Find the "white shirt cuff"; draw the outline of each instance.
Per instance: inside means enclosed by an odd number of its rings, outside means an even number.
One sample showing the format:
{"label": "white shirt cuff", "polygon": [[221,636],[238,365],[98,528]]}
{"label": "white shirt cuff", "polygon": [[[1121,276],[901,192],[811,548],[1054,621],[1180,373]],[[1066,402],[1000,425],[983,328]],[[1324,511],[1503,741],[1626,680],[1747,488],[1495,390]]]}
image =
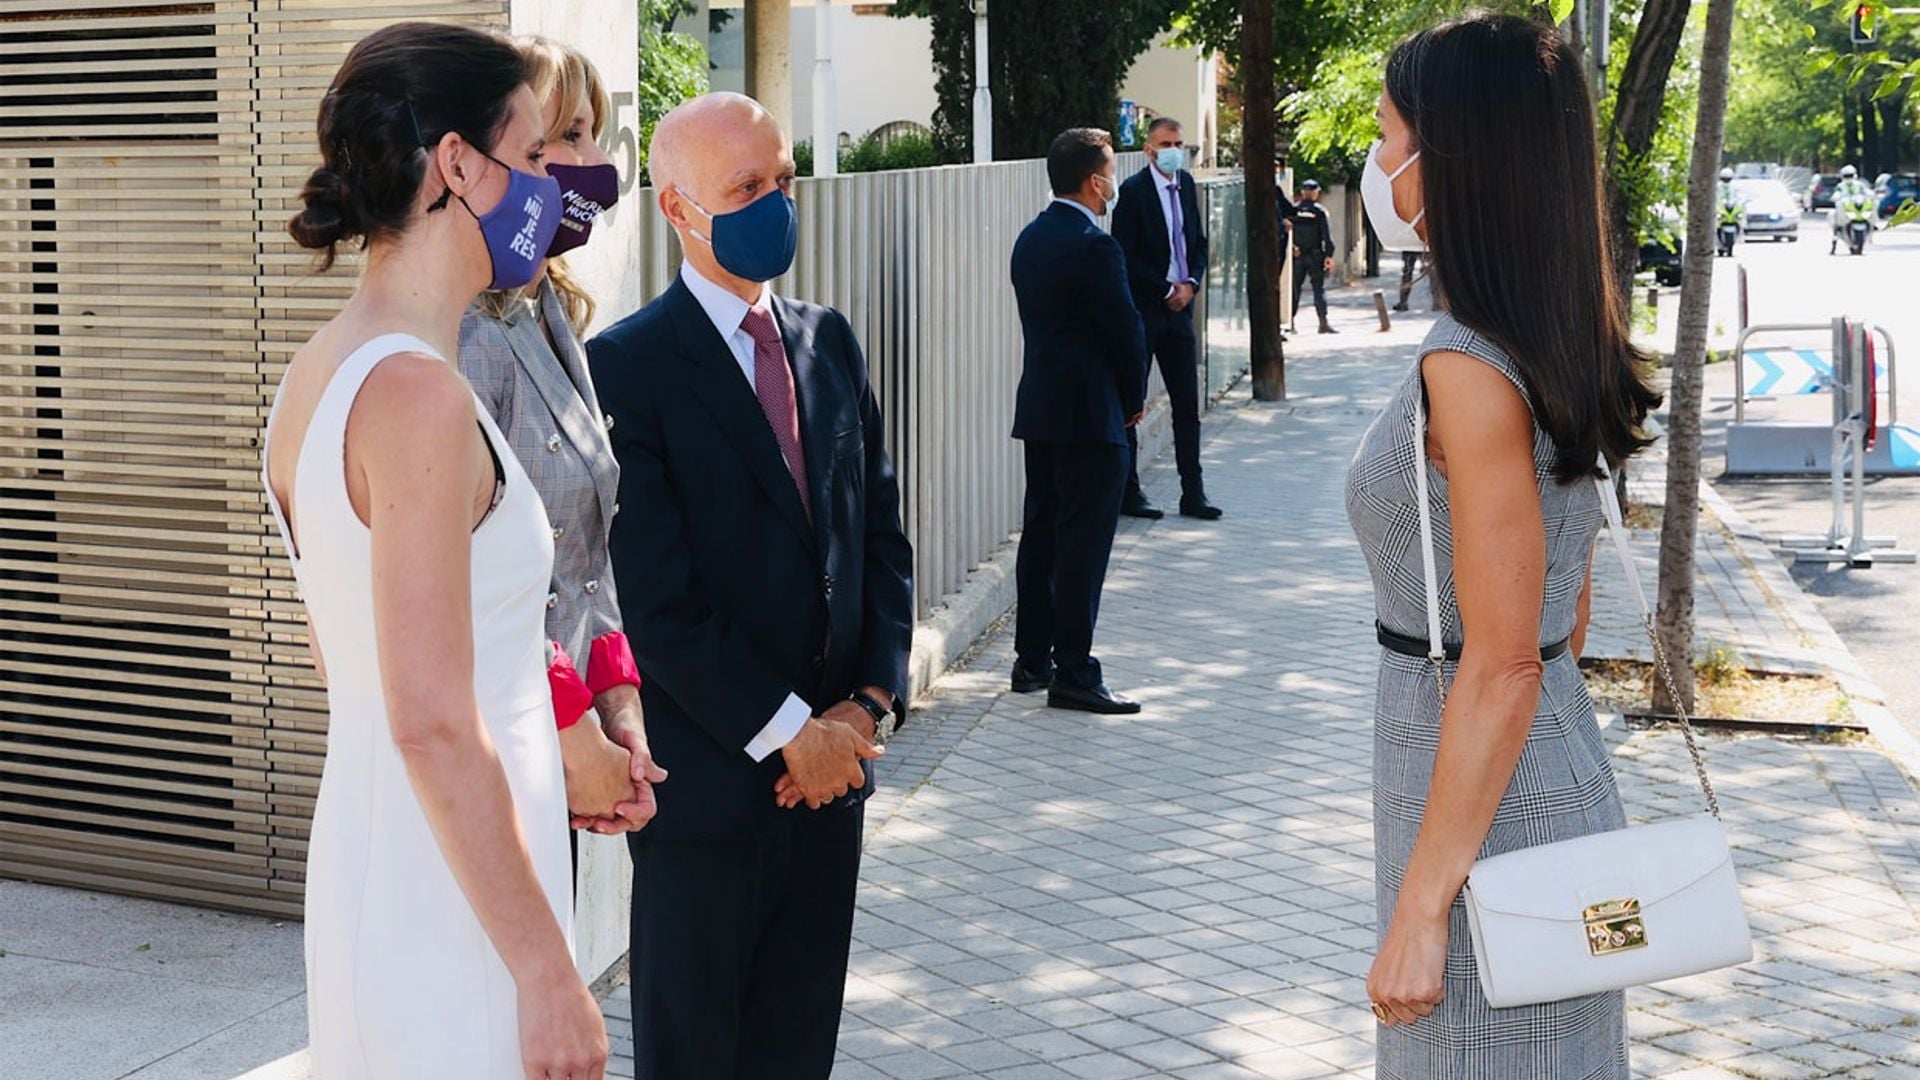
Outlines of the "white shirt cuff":
{"label": "white shirt cuff", "polygon": [[760,762],[783,748],[793,739],[811,716],[811,710],[807,703],[790,693],[786,700],[772,718],[745,748],[748,755],[756,762]]}

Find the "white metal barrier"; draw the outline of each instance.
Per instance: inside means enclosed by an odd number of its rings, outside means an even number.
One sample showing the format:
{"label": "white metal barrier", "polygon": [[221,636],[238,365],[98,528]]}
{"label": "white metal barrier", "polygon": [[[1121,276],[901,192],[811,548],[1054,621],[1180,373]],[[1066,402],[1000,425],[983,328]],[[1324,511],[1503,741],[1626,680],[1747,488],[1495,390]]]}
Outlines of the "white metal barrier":
{"label": "white metal barrier", "polygon": [[[1736,343],[1736,417],[1727,434],[1727,471],[1730,475],[1827,473],[1831,480],[1833,518],[1826,534],[1783,537],[1782,546],[1798,561],[1840,563],[1865,569],[1879,562],[1915,562],[1914,553],[1897,550],[1894,538],[1869,536],[1865,522],[1865,479],[1869,472],[1920,472],[1920,460],[1907,461],[1900,445],[1910,432],[1894,423],[1898,397],[1892,381],[1897,370],[1891,334],[1874,324],[1840,315],[1827,324],[1763,324],[1743,328]],[[1823,425],[1747,418],[1749,398],[1763,398],[1768,390],[1787,397],[1827,393],[1832,405],[1830,423]],[[1831,349],[1749,349],[1754,336],[1820,330],[1831,331]],[[1887,400],[1885,421],[1878,415],[1882,396]],[[1884,344],[1884,361],[1876,355],[1875,341]],[[1825,468],[1813,468],[1822,455]]]}

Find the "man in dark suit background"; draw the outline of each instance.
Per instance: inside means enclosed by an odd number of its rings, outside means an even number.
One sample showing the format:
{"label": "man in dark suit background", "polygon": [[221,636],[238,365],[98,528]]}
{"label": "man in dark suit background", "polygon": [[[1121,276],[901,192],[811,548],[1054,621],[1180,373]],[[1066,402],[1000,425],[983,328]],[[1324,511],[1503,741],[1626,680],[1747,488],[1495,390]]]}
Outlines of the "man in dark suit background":
{"label": "man in dark suit background", "polygon": [[1054,199],[1021,233],[1012,253],[1011,274],[1024,336],[1023,373],[1018,387],[1013,437],[1023,441],[1027,484],[1023,530],[1017,557],[1016,660],[1011,682],[1016,693],[1047,689],[1053,707],[1105,713],[1136,713],[1140,706],[1111,694],[1090,648],[1130,461],[1127,432],[1143,414],[1147,357],[1142,322],[1129,294],[1124,254],[1097,221],[1119,195],[1110,135],[1097,129],[1072,129],[1054,139],[1046,166]]}
{"label": "man in dark suit background", "polygon": [[[1199,392],[1193,302],[1207,271],[1209,251],[1192,176],[1185,169],[1186,151],[1181,123],[1162,116],[1149,125],[1146,146],[1150,164],[1121,184],[1111,232],[1125,254],[1131,295],[1144,323],[1147,343],[1166,384],[1173,425],[1176,461],[1182,487],[1180,513],[1204,520],[1217,520],[1223,513],[1206,498],[1200,461]],[[1128,429],[1130,460],[1123,514],[1156,520],[1164,514],[1150,503],[1138,483],[1138,433]]]}
{"label": "man in dark suit background", "polygon": [[643,679],[642,697],[652,754],[671,774],[649,828],[629,838],[635,869],[631,953],[636,1074],[649,1080],[827,1080],[840,1022],[860,851],[862,809],[885,720],[901,714],[912,628],[911,551],[900,522],[898,489],[861,348],[838,311],[771,295],[765,284],[791,266],[797,236],[789,192],[795,172],[789,141],[765,109],[741,95],[713,94],[682,105],[658,124],[649,155],[660,211],[680,236],[686,262],[669,291],[589,343],[591,366],[621,472],[610,546],[624,622]]}

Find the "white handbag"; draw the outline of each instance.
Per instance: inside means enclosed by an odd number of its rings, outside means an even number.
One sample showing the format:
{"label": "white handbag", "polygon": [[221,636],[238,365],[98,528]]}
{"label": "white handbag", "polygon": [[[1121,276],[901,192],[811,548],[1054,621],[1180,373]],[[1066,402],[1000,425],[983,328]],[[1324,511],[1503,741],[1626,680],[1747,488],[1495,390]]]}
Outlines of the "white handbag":
{"label": "white handbag", "polygon": [[[1480,859],[1472,867],[1463,891],[1481,987],[1489,1005],[1505,1008],[1561,1000],[1743,964],[1753,957],[1750,932],[1717,802],[1693,728],[1673,693],[1680,722],[1708,813],[1540,845]],[[1443,708],[1447,689],[1427,472],[1424,402],[1416,401],[1414,439],[1430,654]],[[1629,549],[1613,479],[1602,455],[1596,483],[1615,550],[1641,608],[1660,677],[1672,692],[1674,683]]]}

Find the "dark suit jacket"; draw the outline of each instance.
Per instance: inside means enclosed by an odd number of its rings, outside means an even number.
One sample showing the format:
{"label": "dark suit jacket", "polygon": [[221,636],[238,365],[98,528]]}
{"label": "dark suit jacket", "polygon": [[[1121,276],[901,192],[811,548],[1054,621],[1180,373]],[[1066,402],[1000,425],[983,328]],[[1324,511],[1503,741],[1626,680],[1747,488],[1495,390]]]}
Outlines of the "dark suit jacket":
{"label": "dark suit jacket", "polygon": [[880,686],[904,699],[913,620],[910,546],[901,525],[898,487],[862,352],[847,321],[833,309],[775,298],[772,305],[794,371],[813,512],[810,523],[764,414],[731,351],[685,284],[677,281],[665,294],[588,343],[590,364],[622,473],[610,544],[624,625],[643,678],[642,697],[652,751],[671,777],[656,789],[659,810],[646,835],[662,838],[725,839],[752,835],[782,812],[774,804],[773,785],[785,768],[779,752],[756,764],[744,750],[792,692],[820,713],[864,685]]}
{"label": "dark suit jacket", "polygon": [[1023,230],[1015,245],[1010,266],[1024,338],[1023,371],[1017,393],[1013,438],[1045,443],[1126,445],[1126,421],[1143,409],[1148,357],[1142,322],[1128,291],[1124,256],[1117,242],[1075,207],[1053,202]]}
{"label": "dark suit jacket", "polygon": [[[1112,233],[1126,255],[1128,276],[1134,302],[1150,330],[1170,314],[1164,303],[1169,289],[1168,270],[1172,255],[1161,177],[1150,165],[1121,183],[1112,222]],[[1179,175],[1181,212],[1190,279],[1197,283],[1204,282],[1209,261],[1209,247],[1199,209],[1195,181],[1184,169]]]}

